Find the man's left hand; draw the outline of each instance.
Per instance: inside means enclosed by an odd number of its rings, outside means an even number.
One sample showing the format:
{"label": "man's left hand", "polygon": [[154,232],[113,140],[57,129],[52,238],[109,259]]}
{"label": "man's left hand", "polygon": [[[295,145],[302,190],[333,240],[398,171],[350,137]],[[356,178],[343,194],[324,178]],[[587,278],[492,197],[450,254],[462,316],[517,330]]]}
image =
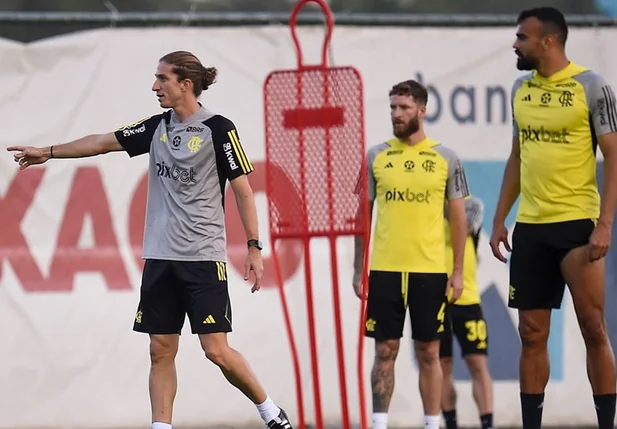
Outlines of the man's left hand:
{"label": "man's left hand", "polygon": [[261,251],[258,249],[251,246],[248,250],[247,256],[245,262],[245,270],[244,279],[245,281],[249,280],[249,275],[252,270],[255,276],[255,281],[251,289],[252,294],[253,293],[260,290],[262,277],[263,277],[264,267]]}
{"label": "man's left hand", "polygon": [[611,240],[611,227],[602,223],[598,223],[594,229],[589,240],[588,248],[589,260],[591,263],[604,258],[608,252]]}
{"label": "man's left hand", "polygon": [[452,291],[452,295],[449,301],[450,303],[454,303],[456,301],[461,297],[463,290],[463,277],[462,272],[458,271],[454,271],[448,280],[446,294],[447,296],[450,295],[450,291]]}

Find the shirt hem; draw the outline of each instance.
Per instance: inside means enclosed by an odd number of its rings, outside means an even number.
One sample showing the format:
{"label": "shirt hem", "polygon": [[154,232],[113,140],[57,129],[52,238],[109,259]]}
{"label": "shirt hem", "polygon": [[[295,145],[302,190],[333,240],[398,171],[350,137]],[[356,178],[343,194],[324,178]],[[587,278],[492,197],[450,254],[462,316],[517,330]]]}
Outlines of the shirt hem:
{"label": "shirt hem", "polygon": [[536,224],[547,224],[580,220],[594,219],[598,219],[599,213],[581,213],[575,214],[562,215],[551,217],[539,217],[517,216],[516,221],[517,223]]}
{"label": "shirt hem", "polygon": [[371,266],[370,271],[394,272],[399,273],[437,274],[447,274],[447,270],[445,268],[441,270],[440,269],[421,267],[393,267],[395,268],[388,267],[388,268],[377,266]]}
{"label": "shirt hem", "polygon": [[221,258],[211,257],[190,257],[174,255],[143,255],[141,259],[148,260],[162,260],[171,261],[194,262],[227,262],[225,257]]}
{"label": "shirt hem", "polygon": [[451,305],[455,306],[466,307],[468,306],[477,305],[481,304],[481,300],[477,300],[471,301],[465,300],[463,304],[462,302],[461,304],[460,299],[458,300]]}

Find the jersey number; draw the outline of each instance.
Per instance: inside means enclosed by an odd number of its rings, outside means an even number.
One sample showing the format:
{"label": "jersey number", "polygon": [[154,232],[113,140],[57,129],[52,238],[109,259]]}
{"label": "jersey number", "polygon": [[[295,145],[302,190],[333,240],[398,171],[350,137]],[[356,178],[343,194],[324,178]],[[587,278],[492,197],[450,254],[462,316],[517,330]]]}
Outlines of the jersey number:
{"label": "jersey number", "polygon": [[480,341],[485,341],[487,338],[487,329],[486,324],[484,320],[471,320],[464,323],[468,331],[467,336],[467,340],[471,342]]}

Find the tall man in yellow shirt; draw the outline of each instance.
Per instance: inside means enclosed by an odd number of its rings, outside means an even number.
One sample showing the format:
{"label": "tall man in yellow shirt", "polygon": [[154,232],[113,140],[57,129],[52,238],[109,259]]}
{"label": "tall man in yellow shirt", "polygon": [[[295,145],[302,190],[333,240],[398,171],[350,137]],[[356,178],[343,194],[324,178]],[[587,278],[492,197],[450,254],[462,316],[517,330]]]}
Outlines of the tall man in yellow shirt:
{"label": "tall man in yellow shirt", "polygon": [[[420,83],[410,80],[394,85],[389,94],[394,137],[369,149],[367,167],[359,182],[359,190],[367,186],[371,213],[375,200],[377,204],[376,226],[373,236],[368,291],[366,335],[375,339],[375,359],[371,376],[373,400],[373,429],[386,429],[388,409],[394,386],[394,367],[408,307],[411,321],[412,336],[419,363],[419,385],[424,407],[425,429],[439,429],[442,376],[439,360],[439,332],[444,329],[446,288],[451,285],[455,300],[461,295],[463,283],[462,274],[466,228],[464,199],[469,193],[465,174],[461,162],[454,152],[429,138],[424,133],[423,124],[429,92]],[[448,280],[446,263],[444,206],[447,199],[452,231],[454,266],[452,274]],[[354,287],[359,297],[364,245],[362,237],[356,237]]]}
{"label": "tall man in yellow shirt", "polygon": [[[440,348],[440,357],[443,375],[442,410],[446,424],[446,429],[458,429],[456,410],[456,393],[453,374],[453,336],[455,336],[461,347],[462,353],[472,378],[472,393],[478,408],[482,429],[493,429],[493,407],[492,380],[487,366],[488,343],[487,325],[483,315],[479,290],[476,276],[477,268],[477,249],[481,230],[484,219],[484,206],[481,200],[471,195],[465,201],[465,209],[467,221],[467,237],[465,245],[463,276],[464,287],[461,296],[455,303],[447,305],[445,328],[441,335]],[[453,267],[452,248],[450,240],[449,223],[446,221],[446,247],[448,259],[448,273],[452,273]]]}
{"label": "tall man in yellow shirt", "polygon": [[[509,306],[519,310],[519,332],[521,337],[520,378],[523,429],[541,429],[544,391],[549,379],[549,360],[547,347],[552,309],[561,307],[565,283],[569,288],[587,351],[587,370],[593,393],[599,429],[614,429],[616,386],[615,360],[608,337],[604,311],[605,289],[605,257],[611,241],[611,232],[617,201],[617,109],[614,92],[604,78],[589,69],[569,61],[565,53],[568,27],[563,14],[554,8],[544,7],[524,11],[520,14],[514,47],[520,70],[533,70],[515,81],[512,91],[513,130],[512,150],[506,165],[500,196],[494,219],[491,243],[493,254],[503,262],[507,262],[499,249],[502,242],[509,251],[508,234],[504,222],[517,197],[521,197],[511,248]],[[598,145],[604,156],[603,198],[601,202],[596,179],[596,152]]]}

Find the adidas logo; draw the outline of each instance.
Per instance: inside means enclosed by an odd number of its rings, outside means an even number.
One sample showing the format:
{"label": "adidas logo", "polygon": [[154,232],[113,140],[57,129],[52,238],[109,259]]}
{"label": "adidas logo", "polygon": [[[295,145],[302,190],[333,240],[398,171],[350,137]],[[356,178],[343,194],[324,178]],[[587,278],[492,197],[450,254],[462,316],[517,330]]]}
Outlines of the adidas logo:
{"label": "adidas logo", "polygon": [[386,164],[385,168],[393,168],[393,164],[390,162],[387,164]]}
{"label": "adidas logo", "polygon": [[209,315],[203,322],[203,324],[214,324],[216,323],[215,320],[212,315]]}
{"label": "adidas logo", "polygon": [[523,101],[530,102],[531,100],[531,96],[530,94],[526,96],[521,100]]}

